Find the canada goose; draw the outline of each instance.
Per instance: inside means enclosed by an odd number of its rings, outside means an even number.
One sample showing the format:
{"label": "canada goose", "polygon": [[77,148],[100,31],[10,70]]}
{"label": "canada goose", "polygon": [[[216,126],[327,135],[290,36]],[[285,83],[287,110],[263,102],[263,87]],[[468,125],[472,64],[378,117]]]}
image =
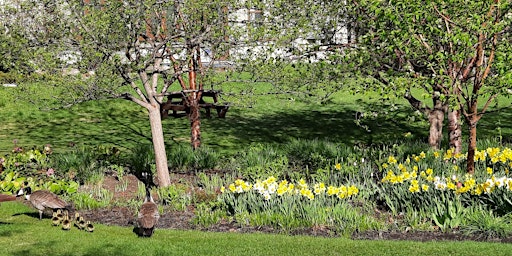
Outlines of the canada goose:
{"label": "canada goose", "polygon": [[94,231],[94,227],[92,223],[89,221],[86,222],[85,230],[89,232],[93,232]]}
{"label": "canada goose", "polygon": [[0,202],[11,201],[15,201],[16,199],[16,197],[11,195],[1,194],[0,195]]}
{"label": "canada goose", "polygon": [[40,190],[32,192],[31,187],[25,187],[27,188],[22,188],[18,191],[17,196],[21,196],[25,195],[26,200],[30,201],[33,206],[39,210],[40,221],[42,218],[43,211],[45,208],[58,209],[63,209],[69,206],[66,202],[53,193],[49,191],[44,190]]}
{"label": "canada goose", "polygon": [[149,186],[146,186],[146,196],[144,202],[141,206],[138,216],[139,236],[149,237],[152,236],[155,227],[157,223],[160,216],[158,210],[157,204],[154,201],[151,195],[150,191]]}
{"label": "canada goose", "polygon": [[82,230],[86,227],[86,223],[83,217],[81,216],[79,217],[78,226],[80,230]]}
{"label": "canada goose", "polygon": [[57,226],[60,225],[61,221],[62,220],[58,217],[58,213],[57,212],[53,212],[52,223],[53,226]]}
{"label": "canada goose", "polygon": [[70,222],[69,217],[66,213],[63,218],[62,225],[62,229],[67,231],[71,229],[71,220]]}

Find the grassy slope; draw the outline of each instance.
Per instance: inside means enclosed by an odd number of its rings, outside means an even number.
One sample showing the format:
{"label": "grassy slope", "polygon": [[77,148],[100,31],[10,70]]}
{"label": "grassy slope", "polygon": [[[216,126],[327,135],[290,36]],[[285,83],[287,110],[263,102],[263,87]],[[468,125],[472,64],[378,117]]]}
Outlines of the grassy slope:
{"label": "grassy slope", "polygon": [[508,255],[512,249],[512,244],[504,244],[473,242],[420,242],[398,241],[355,241],[344,238],[330,238],[259,234],[216,233],[195,231],[157,230],[152,238],[146,239],[139,238],[133,233],[131,228],[107,226],[97,224],[94,233],[88,233],[74,229],[70,231],[63,231],[56,227],[51,227],[51,219],[38,220],[36,211],[18,202],[7,202],[0,204],[0,255],[254,255],[406,255],[484,255],[490,252],[494,255]]}

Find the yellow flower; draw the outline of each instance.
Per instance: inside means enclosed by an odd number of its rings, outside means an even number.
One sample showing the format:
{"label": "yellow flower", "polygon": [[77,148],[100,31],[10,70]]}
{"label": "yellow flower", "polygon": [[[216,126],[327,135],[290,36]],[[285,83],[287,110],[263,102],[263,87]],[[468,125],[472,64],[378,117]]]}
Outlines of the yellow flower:
{"label": "yellow flower", "polygon": [[425,192],[428,191],[429,187],[428,185],[424,184],[421,186],[423,192],[424,190]]}
{"label": "yellow flower", "polygon": [[426,170],[426,174],[431,175],[433,174],[433,169],[429,168]]}
{"label": "yellow flower", "polygon": [[307,188],[308,186],[305,180],[304,179],[300,179],[298,185],[299,188]]}
{"label": "yellow flower", "polygon": [[395,157],[393,156],[389,156],[388,158],[388,162],[389,164],[393,164],[397,163],[397,161]]}
{"label": "yellow flower", "polygon": [[412,193],[420,192],[419,191],[419,186],[417,185],[412,185],[409,187],[409,191]]}
{"label": "yellow flower", "polygon": [[325,192],[326,188],[324,183],[318,183],[320,184],[315,184],[314,187],[314,193],[317,194],[317,195],[322,193]]}
{"label": "yellow flower", "polygon": [[422,151],[420,154],[420,158],[422,159],[426,158],[426,156],[425,152]]}
{"label": "yellow flower", "polygon": [[388,168],[388,164],[387,163],[383,163],[382,165],[383,169],[387,169]]}
{"label": "yellow flower", "polygon": [[491,167],[487,167],[486,170],[489,175],[492,175],[493,173],[493,169]]}
{"label": "yellow flower", "polygon": [[340,163],[336,163],[335,165],[335,169],[339,171],[340,169],[341,171],[341,164]]}
{"label": "yellow flower", "polygon": [[347,193],[349,196],[356,195],[358,194],[359,190],[356,186],[353,185],[349,187],[347,191]]}
{"label": "yellow flower", "polygon": [[225,191],[225,187],[223,186],[222,185],[220,189],[221,193],[224,193]]}
{"label": "yellow flower", "polygon": [[329,186],[327,190],[327,194],[330,196],[335,195],[339,192],[338,188],[333,186]]}
{"label": "yellow flower", "polygon": [[436,150],[433,154],[435,158],[439,158],[440,157],[440,153],[437,151]]}

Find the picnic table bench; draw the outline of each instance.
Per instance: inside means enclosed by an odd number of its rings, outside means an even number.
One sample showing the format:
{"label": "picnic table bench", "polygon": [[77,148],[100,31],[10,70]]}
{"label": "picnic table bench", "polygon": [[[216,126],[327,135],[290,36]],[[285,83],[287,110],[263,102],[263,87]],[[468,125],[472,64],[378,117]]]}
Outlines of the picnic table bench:
{"label": "picnic table bench", "polygon": [[[161,113],[163,118],[168,117],[172,110],[172,117],[180,117],[188,115],[190,112],[190,107],[186,103],[187,92],[180,91],[178,92],[171,92],[166,94],[167,100],[161,107]],[[211,118],[211,109],[215,109],[219,118],[225,118],[227,112],[229,108],[229,103],[219,103],[218,101],[219,91],[211,90],[206,91],[201,91],[201,96],[199,100],[199,106],[201,109],[205,109],[206,115],[207,118]]]}

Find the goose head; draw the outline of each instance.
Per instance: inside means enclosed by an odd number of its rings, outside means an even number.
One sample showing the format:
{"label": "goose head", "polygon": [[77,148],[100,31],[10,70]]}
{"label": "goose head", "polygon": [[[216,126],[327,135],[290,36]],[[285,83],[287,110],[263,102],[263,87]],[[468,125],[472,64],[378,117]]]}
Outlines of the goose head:
{"label": "goose head", "polygon": [[28,200],[30,200],[30,196],[32,192],[31,187],[26,187],[24,188],[20,188],[20,189],[17,193],[17,197],[24,196]]}

